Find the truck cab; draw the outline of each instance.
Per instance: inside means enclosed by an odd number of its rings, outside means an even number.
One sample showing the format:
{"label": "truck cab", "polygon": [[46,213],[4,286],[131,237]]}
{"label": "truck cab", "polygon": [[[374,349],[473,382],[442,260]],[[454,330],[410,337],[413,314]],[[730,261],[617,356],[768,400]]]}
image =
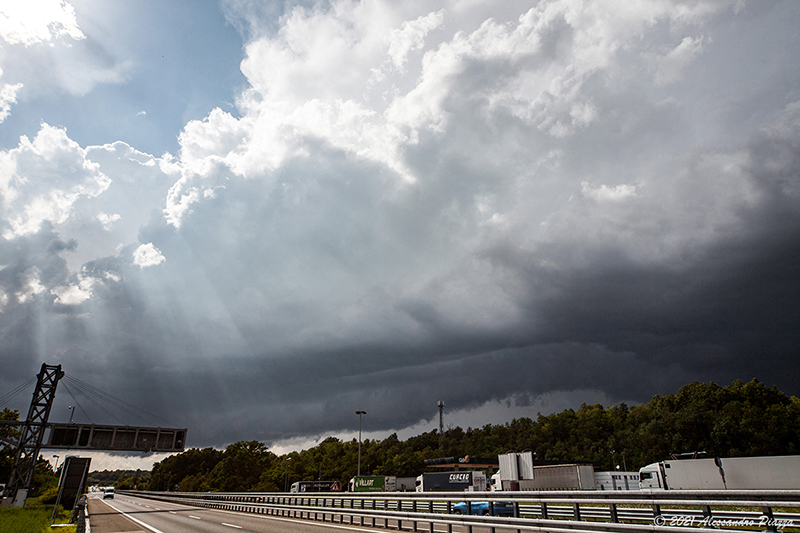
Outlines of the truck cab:
{"label": "truck cab", "polygon": [[641,468],[639,471],[639,483],[640,489],[663,489],[665,488],[661,471],[660,464],[658,463],[653,463]]}

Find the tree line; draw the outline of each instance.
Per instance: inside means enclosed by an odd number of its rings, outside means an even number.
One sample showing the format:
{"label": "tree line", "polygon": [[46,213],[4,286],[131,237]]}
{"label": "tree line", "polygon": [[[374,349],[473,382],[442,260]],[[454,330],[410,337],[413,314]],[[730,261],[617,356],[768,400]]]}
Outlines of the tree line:
{"label": "tree line", "polygon": [[[729,386],[695,382],[680,388],[676,394],[656,395],[646,403],[630,407],[624,404],[607,407],[595,404],[548,415],[538,414],[536,419],[520,418],[508,423],[464,430],[458,427],[448,429],[441,437],[436,430],[401,441],[394,433],[384,440],[362,440],[361,475],[417,476],[425,471],[425,459],[462,456],[492,457],[510,451],[534,450],[538,461],[592,462],[601,470],[634,470],[677,453],[704,451],[708,457],[722,457],[797,454],[800,447],[800,400],[754,379],[747,383],[738,380]],[[354,439],[346,442],[330,437],[310,449],[278,456],[259,441],[239,441],[220,451],[213,448],[191,449],[154,464],[148,484],[150,490],[212,491],[283,491],[295,480],[338,480],[344,484],[357,473],[358,442]]]}
{"label": "tree line", "polygon": [[[793,454],[800,453],[800,400],[754,379],[747,383],[738,380],[729,386],[695,382],[680,388],[676,394],[656,395],[648,402],[630,407],[624,404],[609,407],[593,404],[548,415],[516,419],[508,423],[477,428],[448,428],[441,437],[436,430],[401,441],[395,433],[382,440],[362,440],[361,475],[417,476],[425,470],[424,460],[445,457],[492,457],[510,451],[534,450],[538,461],[591,462],[600,470],[635,470],[650,463],[668,458],[675,453],[705,451],[707,457],[724,457]],[[239,441],[222,450],[212,448],[192,448],[154,464],[152,471],[91,472],[90,476],[99,484],[151,490],[212,491],[283,491],[295,480],[337,480],[345,484],[357,473],[358,442],[329,437],[312,448],[279,456],[269,450],[266,444],[256,441]],[[41,458],[37,467],[37,486],[47,487],[57,479],[48,462]],[[0,451],[0,482],[10,478],[14,450],[6,445]],[[17,421],[19,413],[5,408],[0,418]],[[10,437],[13,429],[0,425],[0,430]]]}

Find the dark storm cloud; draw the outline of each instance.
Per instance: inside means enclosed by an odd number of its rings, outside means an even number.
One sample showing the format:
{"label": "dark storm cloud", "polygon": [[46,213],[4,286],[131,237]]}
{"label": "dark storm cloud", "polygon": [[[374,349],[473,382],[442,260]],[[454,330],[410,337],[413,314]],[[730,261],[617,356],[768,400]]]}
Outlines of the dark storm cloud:
{"label": "dark storm cloud", "polygon": [[[252,87],[241,94],[237,116],[218,109],[185,125],[178,156],[150,157],[121,142],[82,149],[60,129],[43,125],[41,139],[0,155],[15,177],[0,182],[6,203],[0,247],[0,357],[14,372],[0,376],[1,392],[32,376],[42,362],[63,363],[68,373],[190,431],[190,446],[324,436],[353,429],[353,410],[366,409],[372,431],[397,431],[432,419],[438,399],[452,412],[513,404],[533,418],[548,394],[598,395],[612,401],[644,401],[695,380],[759,379],[794,395],[800,392],[797,372],[800,233],[800,107],[792,51],[797,40],[788,3],[742,11],[735,3],[642,4],[642,14],[608,5],[612,16],[600,16],[592,3],[551,2],[484,6],[349,3],[282,10],[283,19],[266,23],[274,7],[253,10],[248,2],[227,2],[228,15],[249,38],[242,70]],[[78,170],[74,182],[53,170],[62,159]],[[768,74],[760,56],[740,51],[758,45],[771,64]],[[506,421],[473,419],[472,426]],[[38,231],[25,222],[44,220]]]}

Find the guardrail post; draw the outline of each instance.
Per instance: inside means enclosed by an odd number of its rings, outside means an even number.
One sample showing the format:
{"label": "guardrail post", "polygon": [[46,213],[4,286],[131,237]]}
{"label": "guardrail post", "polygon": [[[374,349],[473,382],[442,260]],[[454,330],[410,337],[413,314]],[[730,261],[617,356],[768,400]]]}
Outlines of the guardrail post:
{"label": "guardrail post", "polygon": [[574,519],[575,521],[579,521],[581,520],[580,509],[580,504],[578,503],[574,503],[573,506],[573,513]]}
{"label": "guardrail post", "polygon": [[766,531],[769,532],[774,533],[778,531],[775,522],[771,507],[763,507],[762,509],[763,515],[766,519],[767,524]]}
{"label": "guardrail post", "polygon": [[617,508],[615,503],[610,503],[609,505],[610,517],[612,523],[618,523],[618,517]]}
{"label": "guardrail post", "polygon": [[712,514],[710,506],[706,505],[701,505],[701,507],[705,523],[708,524],[706,527],[713,528],[713,521]]}
{"label": "guardrail post", "polygon": [[541,515],[542,519],[548,519],[548,516],[547,505],[545,502],[541,502],[540,505]]}
{"label": "guardrail post", "polygon": [[661,515],[661,506],[657,504],[652,504],[652,506],[653,516],[654,520],[660,517]]}

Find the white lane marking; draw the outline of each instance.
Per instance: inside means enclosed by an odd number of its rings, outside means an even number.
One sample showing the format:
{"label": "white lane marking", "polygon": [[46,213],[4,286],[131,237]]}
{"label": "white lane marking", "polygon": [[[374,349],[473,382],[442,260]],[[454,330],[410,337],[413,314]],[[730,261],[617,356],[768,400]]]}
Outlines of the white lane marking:
{"label": "white lane marking", "polygon": [[[240,517],[244,515],[248,517],[269,521],[281,521],[309,525],[321,525],[319,522],[281,517],[268,515],[263,515],[244,513],[215,508],[214,512],[236,515]],[[381,528],[368,529],[371,527],[366,525],[362,526],[343,524],[345,525],[326,523],[325,526],[328,529],[339,529],[349,531],[355,531],[371,533],[380,533],[386,531]],[[164,533],[141,522],[131,517],[130,518],[138,522],[156,533]],[[182,506],[188,508],[192,508],[189,506]],[[169,513],[178,514],[171,511]]]}
{"label": "white lane marking", "polygon": [[196,520],[201,520],[201,517],[190,515],[188,515],[189,518],[198,519]]}
{"label": "white lane marking", "polygon": [[240,529],[242,529],[242,526],[240,526],[232,524],[225,523],[221,523],[221,525],[230,527]]}
{"label": "white lane marking", "polygon": [[170,514],[178,514],[174,511],[169,511]]}
{"label": "white lane marking", "polygon": [[103,504],[104,503],[124,516],[129,519],[146,528],[154,533],[165,533],[160,530],[149,525],[124,512],[120,509],[114,506],[103,500]]}

